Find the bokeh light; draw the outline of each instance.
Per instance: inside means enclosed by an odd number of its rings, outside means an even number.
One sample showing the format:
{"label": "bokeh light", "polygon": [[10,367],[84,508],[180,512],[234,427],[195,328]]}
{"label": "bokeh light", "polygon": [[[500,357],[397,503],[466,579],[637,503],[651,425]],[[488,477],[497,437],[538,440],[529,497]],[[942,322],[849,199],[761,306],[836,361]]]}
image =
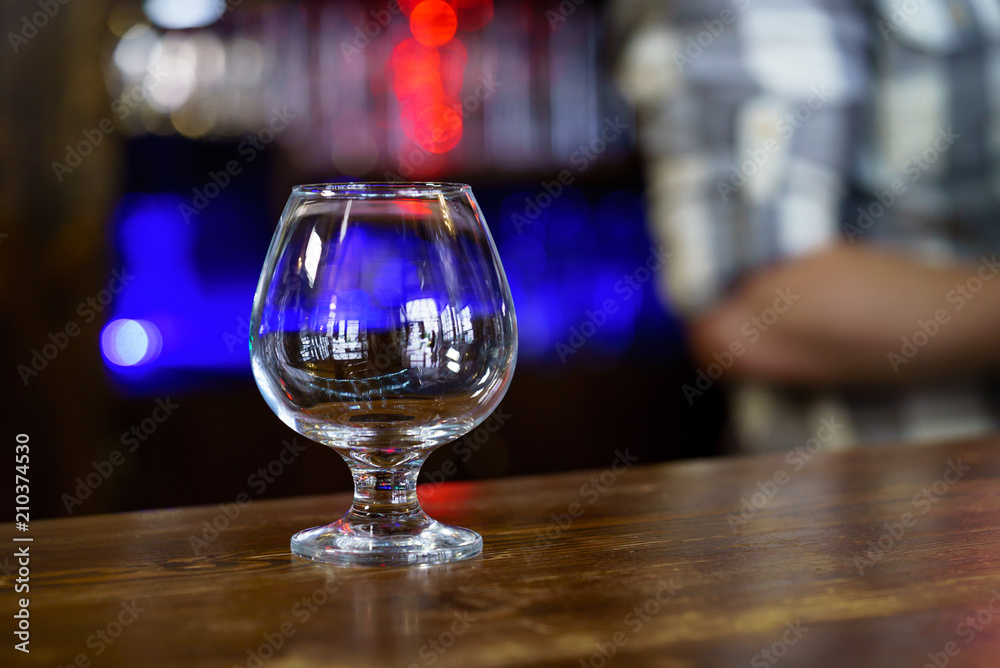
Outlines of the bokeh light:
{"label": "bokeh light", "polygon": [[216,0],[145,0],[144,11],[151,21],[161,27],[171,29],[185,29],[205,26],[215,22],[224,14],[227,8],[227,3]]}
{"label": "bokeh light", "polygon": [[101,334],[101,348],[106,359],[113,364],[127,367],[143,365],[155,359],[161,350],[162,338],[158,329],[153,323],[145,320],[117,319],[107,325]]}
{"label": "bokeh light", "polygon": [[423,0],[412,10],[410,17],[410,23],[411,31],[418,42],[427,46],[440,46],[451,40],[457,30],[458,22],[455,10],[447,3],[442,0]]}
{"label": "bokeh light", "polygon": [[491,21],[493,16],[493,0],[400,0],[400,7],[410,20],[410,29],[413,36],[398,43],[393,50],[388,63],[392,87],[400,103],[399,122],[403,134],[417,145],[414,161],[416,167],[424,178],[446,166],[447,160],[441,155],[454,149],[462,138],[464,121],[460,102],[468,58],[467,48],[455,35],[457,29],[479,30]]}
{"label": "bokeh light", "polygon": [[432,153],[444,153],[455,147],[461,138],[463,126],[461,116],[452,108],[443,104],[436,104],[426,108],[417,115],[414,127],[414,140],[423,148]]}
{"label": "bokeh light", "polygon": [[196,80],[197,51],[194,43],[183,35],[167,33],[158,40],[151,53],[151,60],[154,67],[161,68],[165,75],[159,83],[149,89],[149,104],[160,113],[168,113],[182,106],[195,90]]}
{"label": "bokeh light", "polygon": [[131,27],[123,36],[115,48],[112,57],[114,63],[123,76],[130,80],[139,80],[145,74],[150,63],[152,53],[158,42],[156,33],[150,29],[148,25],[140,24]]}
{"label": "bokeh light", "polygon": [[405,16],[410,17],[414,8],[424,0],[399,0],[399,5]]}
{"label": "bokeh light", "polygon": [[458,98],[462,88],[465,69],[468,61],[467,51],[463,44],[457,39],[453,39],[438,48],[439,65],[438,70],[443,94],[453,98]]}
{"label": "bokeh light", "polygon": [[489,24],[493,17],[494,9],[492,0],[455,0],[455,7],[459,28],[466,31],[474,31],[479,30]]}
{"label": "bokeh light", "polygon": [[400,101],[405,103],[410,97],[420,94],[431,96],[441,94],[441,77],[439,73],[440,57],[437,49],[423,45],[413,38],[406,38],[393,49],[390,62],[393,70],[393,89]]}

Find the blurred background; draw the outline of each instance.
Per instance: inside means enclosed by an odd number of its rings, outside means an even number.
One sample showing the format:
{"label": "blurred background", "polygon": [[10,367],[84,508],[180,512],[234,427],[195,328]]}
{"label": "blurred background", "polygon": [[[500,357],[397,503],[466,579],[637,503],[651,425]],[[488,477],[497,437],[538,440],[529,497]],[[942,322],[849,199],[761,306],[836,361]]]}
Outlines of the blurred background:
{"label": "blurred background", "polygon": [[680,387],[694,380],[678,319],[670,312],[651,273],[660,260],[649,229],[632,112],[622,100],[604,61],[603,2],[380,1],[98,0],[75,2],[17,0],[4,2],[0,123],[0,297],[3,303],[2,359],[9,435],[26,432],[32,441],[32,513],[36,518],[231,501],[240,493],[266,498],[349,490],[350,478],[338,455],[314,443],[300,453],[283,443],[297,437],[268,410],[250,375],[246,331],[255,285],[273,229],[293,184],[349,180],[448,180],[470,183],[486,215],[511,284],[520,328],[520,356],[512,387],[498,412],[459,446],[442,446],[425,465],[423,477],[434,482],[607,466],[621,448],[647,462],[719,453],[724,408],[713,388],[690,404]]}

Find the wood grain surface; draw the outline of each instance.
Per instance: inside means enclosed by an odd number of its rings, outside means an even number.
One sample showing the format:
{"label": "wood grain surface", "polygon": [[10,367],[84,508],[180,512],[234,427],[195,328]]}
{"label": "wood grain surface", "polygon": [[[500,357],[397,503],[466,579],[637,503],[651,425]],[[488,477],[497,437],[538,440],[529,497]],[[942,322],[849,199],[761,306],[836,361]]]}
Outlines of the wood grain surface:
{"label": "wood grain surface", "polygon": [[[482,557],[444,567],[340,570],[290,556],[288,539],[296,530],[335,520],[349,505],[345,495],[135,513],[34,522],[30,529],[30,654],[13,651],[14,638],[6,632],[2,665],[71,666],[417,666],[752,666],[1000,666],[1000,439],[933,446],[896,446],[846,452],[800,452],[643,465],[609,451],[607,469],[540,477],[448,484],[422,490],[427,511],[438,519],[476,529],[486,540]],[[13,571],[4,580],[2,612],[9,630],[17,602]],[[19,534],[7,523],[3,540]]]}

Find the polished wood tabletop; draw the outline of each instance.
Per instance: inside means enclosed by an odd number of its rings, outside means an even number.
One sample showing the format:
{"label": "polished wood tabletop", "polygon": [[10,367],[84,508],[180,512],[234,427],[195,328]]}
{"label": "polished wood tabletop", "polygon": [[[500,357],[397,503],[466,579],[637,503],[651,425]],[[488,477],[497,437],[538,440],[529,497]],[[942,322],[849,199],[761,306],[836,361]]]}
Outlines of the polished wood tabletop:
{"label": "polished wood tabletop", "polygon": [[[17,566],[4,578],[3,609],[7,629],[19,597],[30,596],[30,655],[12,649],[18,638],[6,633],[3,665],[88,666],[375,666],[380,667],[477,666],[775,666],[1000,666],[1000,438],[978,442],[827,452],[816,444],[786,453],[643,465],[622,449],[609,448],[607,469],[422,488],[425,508],[438,519],[479,530],[486,543],[481,557],[451,565],[420,568],[348,569],[330,567],[290,556],[289,537],[297,530],[336,519],[350,504],[343,495],[40,521],[30,525],[30,555],[30,593],[13,593]],[[14,525],[7,524],[3,535],[18,536]]]}

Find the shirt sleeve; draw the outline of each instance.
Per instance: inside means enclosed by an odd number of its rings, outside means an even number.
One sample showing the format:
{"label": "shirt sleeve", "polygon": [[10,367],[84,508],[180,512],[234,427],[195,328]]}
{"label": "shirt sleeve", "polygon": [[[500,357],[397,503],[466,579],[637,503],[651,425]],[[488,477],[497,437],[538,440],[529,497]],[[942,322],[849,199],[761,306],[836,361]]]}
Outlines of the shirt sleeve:
{"label": "shirt sleeve", "polygon": [[680,0],[632,29],[619,56],[619,73],[626,95],[635,102],[640,123],[640,140],[647,160],[651,226],[672,255],[664,276],[667,291],[681,311],[690,314],[713,305],[740,276],[761,266],[842,240],[841,215],[851,176],[860,158],[870,77],[868,60],[869,20],[855,2],[816,0],[793,3],[776,0]]}

